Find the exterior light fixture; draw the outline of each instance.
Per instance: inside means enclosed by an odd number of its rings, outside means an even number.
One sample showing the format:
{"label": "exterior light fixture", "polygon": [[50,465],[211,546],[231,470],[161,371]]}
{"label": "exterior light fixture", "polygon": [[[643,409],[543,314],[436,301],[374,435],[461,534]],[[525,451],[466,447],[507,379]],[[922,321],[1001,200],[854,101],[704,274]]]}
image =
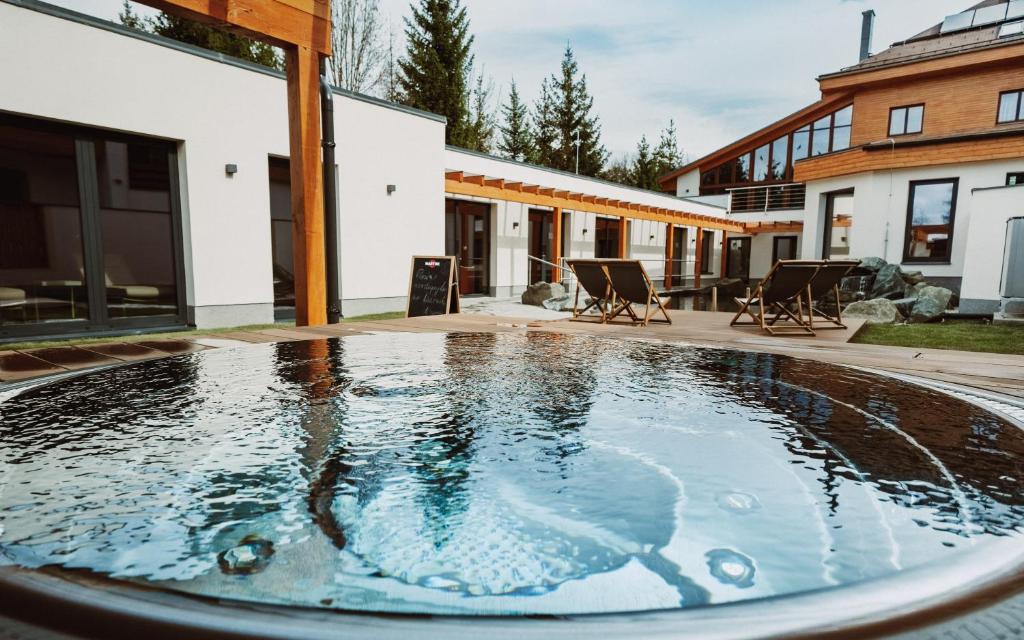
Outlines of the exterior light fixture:
{"label": "exterior light fixture", "polygon": [[225,174],[229,177],[231,177],[238,172],[237,164],[225,164]]}
{"label": "exterior light fixture", "polygon": [[512,227],[513,225],[513,229],[518,229],[518,228],[520,224],[518,221],[514,221]]}
{"label": "exterior light fixture", "polygon": [[653,234],[652,233],[649,237],[649,238],[651,241],[655,240],[655,235]]}
{"label": "exterior light fixture", "polygon": [[582,230],[582,234],[585,235],[588,233],[588,229],[587,228],[583,228]]}
{"label": "exterior light fixture", "polygon": [[392,184],[388,184],[386,187],[387,195],[389,196],[393,194],[396,190],[396,185]]}

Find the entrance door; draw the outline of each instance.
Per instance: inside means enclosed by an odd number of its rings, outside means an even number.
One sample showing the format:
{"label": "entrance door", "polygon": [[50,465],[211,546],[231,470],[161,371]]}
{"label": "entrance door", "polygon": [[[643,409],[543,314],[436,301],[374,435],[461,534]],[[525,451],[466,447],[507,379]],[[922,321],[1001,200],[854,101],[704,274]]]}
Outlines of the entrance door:
{"label": "entrance door", "polygon": [[750,264],[751,238],[747,237],[742,237],[738,238],[729,238],[727,246],[726,272],[725,277],[730,278],[737,278],[743,280],[749,280]]}
{"label": "entrance door", "polygon": [[490,252],[489,221],[490,206],[486,204],[450,199],[446,199],[445,221],[446,255],[457,256],[459,289],[461,295],[486,294],[489,283],[489,256]]}
{"label": "entrance door", "polygon": [[835,256],[844,256],[849,254],[849,228],[852,217],[853,199],[853,190],[830,193],[826,195],[826,209],[821,240],[822,249],[821,254],[821,259],[829,259]]}
{"label": "entrance door", "polygon": [[595,258],[619,258],[618,252],[620,227],[620,220],[616,218],[609,218],[597,217],[595,225]]}
{"label": "entrance door", "polygon": [[[534,209],[530,209],[528,213],[528,236],[529,256],[548,262],[552,261],[552,255],[551,251],[553,240],[553,212]],[[549,282],[552,276],[552,269],[549,264],[528,258],[529,266],[529,280],[530,284],[541,282]]]}
{"label": "entrance door", "polygon": [[671,260],[667,261],[665,269],[665,280],[664,287],[669,288],[676,286],[682,286],[685,274],[686,253],[686,238],[687,230],[685,227],[673,226],[672,238],[668,241],[671,243]]}

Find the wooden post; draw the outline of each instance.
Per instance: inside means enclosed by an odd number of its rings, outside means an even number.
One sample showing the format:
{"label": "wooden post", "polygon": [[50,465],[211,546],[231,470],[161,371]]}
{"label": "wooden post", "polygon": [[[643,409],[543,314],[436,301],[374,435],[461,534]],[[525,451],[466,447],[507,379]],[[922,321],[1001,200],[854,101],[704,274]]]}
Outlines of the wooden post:
{"label": "wooden post", "polygon": [[703,228],[697,226],[696,231],[696,243],[694,267],[694,288],[700,288],[701,280],[701,272],[703,268],[701,257],[702,257],[703,243]]}
{"label": "wooden post", "polygon": [[621,260],[627,258],[629,242],[629,230],[628,218],[623,215],[620,219],[618,241],[619,239],[618,256]]}
{"label": "wooden post", "polygon": [[327,324],[326,296],[326,272],[323,199],[323,177],[321,163],[321,138],[319,102],[319,53],[307,47],[293,46],[285,50],[288,101],[292,223],[293,266],[294,270],[296,326],[314,326]]}
{"label": "wooden post", "polygon": [[[553,207],[552,249],[551,252],[552,257],[551,262],[559,266],[562,256],[562,220],[563,212],[561,207]],[[552,269],[552,282],[557,283],[561,283],[561,269],[557,267]]]}
{"label": "wooden post", "polygon": [[674,227],[673,223],[666,223],[666,239],[665,256],[666,260],[664,281],[663,286],[667,289],[672,287],[674,271],[673,257],[674,245]]}
{"label": "wooden post", "polygon": [[726,273],[728,254],[728,231],[724,230],[723,229],[722,234],[720,264],[721,268],[719,276],[720,280],[726,278]]}

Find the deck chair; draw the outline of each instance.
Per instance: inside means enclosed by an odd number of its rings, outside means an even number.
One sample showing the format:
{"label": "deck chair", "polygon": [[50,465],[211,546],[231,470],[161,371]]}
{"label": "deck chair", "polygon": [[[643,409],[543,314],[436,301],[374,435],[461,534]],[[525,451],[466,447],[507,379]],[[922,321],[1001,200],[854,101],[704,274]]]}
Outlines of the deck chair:
{"label": "deck chair", "polygon": [[[600,322],[606,322],[609,310],[608,306],[611,296],[611,284],[603,265],[603,261],[594,259],[572,259],[566,261],[576,279],[576,290],[572,313],[572,319],[577,320],[592,308],[596,308],[600,314]],[[591,301],[583,308],[579,309],[580,295],[581,289],[589,295]]]}
{"label": "deck chair", "polygon": [[[859,261],[821,261],[819,270],[812,279],[809,285],[806,297],[807,317],[808,326],[812,329],[846,329],[847,327],[842,321],[841,307],[839,295],[839,282],[851,271],[859,265]],[[823,310],[817,303],[830,293],[833,293],[836,303],[836,311],[834,315]],[[815,320],[823,321],[820,326],[815,326]]]}
{"label": "deck chair", "polygon": [[[730,326],[757,326],[772,335],[792,333],[815,335],[814,331],[804,317],[803,308],[803,297],[807,293],[809,285],[821,266],[821,262],[779,260],[762,280],[749,298],[734,298],[740,308],[730,323]],[[775,325],[782,319],[790,320],[793,324]],[[739,320],[744,315],[749,316],[753,321]],[[796,314],[789,308],[796,305]],[[772,313],[776,314],[772,317],[768,317]],[[752,310],[756,305],[757,311]]]}
{"label": "deck chair", "polygon": [[[609,316],[609,321],[623,313],[629,315],[634,324],[648,325],[650,321],[673,323],[653,283],[642,264],[636,260],[606,260],[604,265],[611,284],[612,298],[612,310]],[[633,309],[633,305],[643,305],[644,309],[642,317]],[[654,317],[660,311],[664,319]]]}

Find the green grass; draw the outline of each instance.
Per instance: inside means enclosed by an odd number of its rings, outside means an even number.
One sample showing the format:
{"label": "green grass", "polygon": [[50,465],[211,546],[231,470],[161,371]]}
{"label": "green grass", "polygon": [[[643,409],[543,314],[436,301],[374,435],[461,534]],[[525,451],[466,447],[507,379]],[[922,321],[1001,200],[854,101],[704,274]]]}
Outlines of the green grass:
{"label": "green grass", "polygon": [[[207,336],[239,331],[255,331],[274,328],[287,328],[293,326],[292,321],[275,324],[266,324],[248,325],[225,328],[136,334],[117,336],[99,336],[59,339],[39,340],[5,344],[0,342],[0,351],[13,350],[24,350],[51,347],[74,346],[115,342],[126,342]],[[405,312],[388,312],[343,318],[344,323],[392,319],[404,317]]]}
{"label": "green grass", "polygon": [[851,341],[855,343],[908,347],[955,350],[1024,355],[1024,327],[1010,326],[995,326],[986,322],[961,320],[930,324],[888,325],[865,325]]}

